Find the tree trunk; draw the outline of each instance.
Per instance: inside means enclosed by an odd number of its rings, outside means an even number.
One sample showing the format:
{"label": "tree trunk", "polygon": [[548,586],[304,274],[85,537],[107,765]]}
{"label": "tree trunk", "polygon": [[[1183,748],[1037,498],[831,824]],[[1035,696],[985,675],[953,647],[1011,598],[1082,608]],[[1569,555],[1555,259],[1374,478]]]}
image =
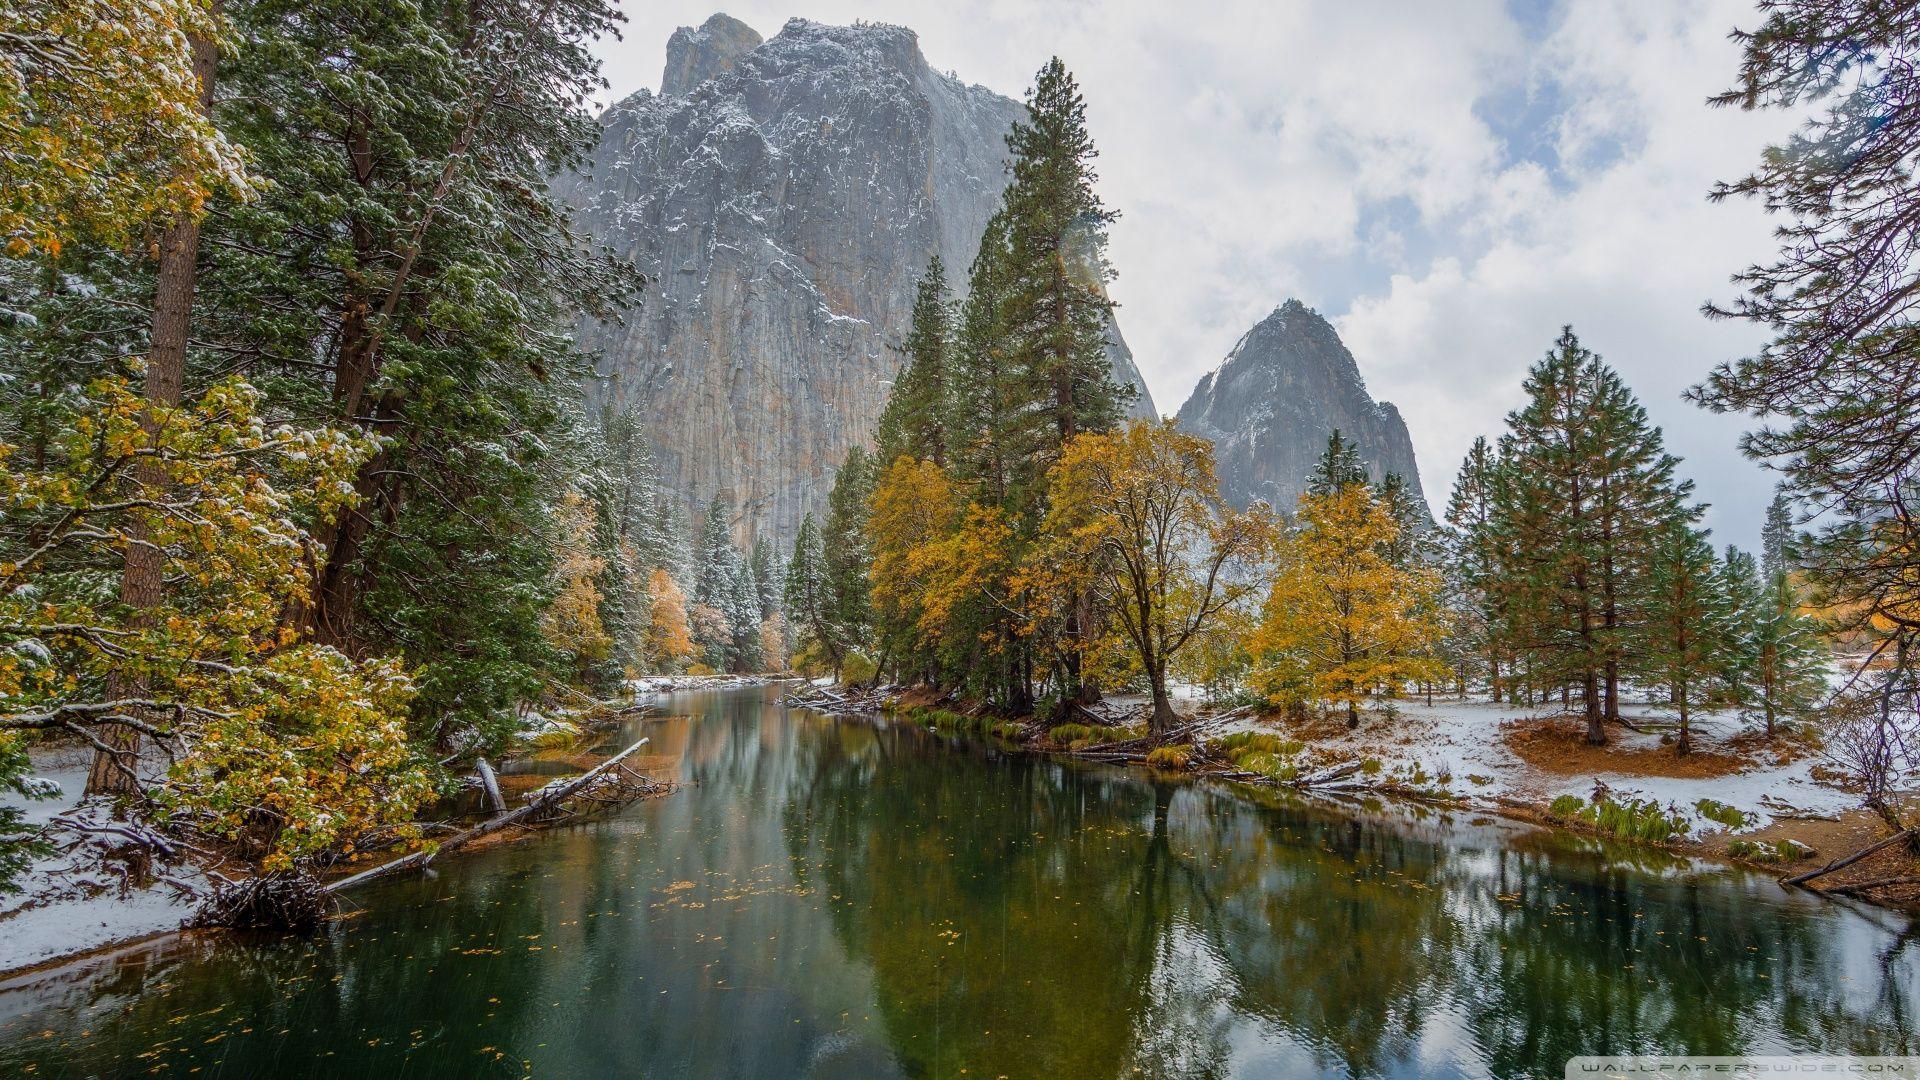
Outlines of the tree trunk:
{"label": "tree trunk", "polygon": [[[168,408],[178,405],[182,395],[201,223],[196,212],[176,217],[161,238],[143,396],[149,406]],[[136,521],[129,529],[120,589],[120,601],[135,613],[135,619],[145,623],[164,596],[164,560],[159,550],[146,541],[146,530]],[[116,752],[96,751],[85,787],[86,795],[133,795],[138,789],[136,770],[140,741],[138,732],[115,725],[101,731],[101,741]],[[191,39],[194,74],[199,83],[199,106],[203,114],[211,111],[217,52],[213,42],[197,36]],[[150,689],[144,676],[130,676],[117,671],[108,680],[107,697],[117,699],[147,697]],[[142,487],[164,483],[164,469],[149,460],[136,465],[133,476]],[[155,418],[150,408],[141,418],[150,435],[155,431]]]}
{"label": "tree trunk", "polygon": [[1676,748],[1676,756],[1685,756],[1691,752],[1690,729],[1690,719],[1687,690],[1684,686],[1676,687],[1680,720]]}
{"label": "tree trunk", "polygon": [[1180,718],[1171,705],[1164,672],[1157,672],[1150,676],[1152,710],[1148,727],[1150,734],[1159,735],[1169,730],[1177,724]]}
{"label": "tree trunk", "polygon": [[1586,742],[1591,745],[1604,745],[1608,740],[1603,724],[1604,716],[1600,703],[1599,682],[1596,672],[1590,669],[1583,673],[1583,685],[1584,701],[1587,723]]}

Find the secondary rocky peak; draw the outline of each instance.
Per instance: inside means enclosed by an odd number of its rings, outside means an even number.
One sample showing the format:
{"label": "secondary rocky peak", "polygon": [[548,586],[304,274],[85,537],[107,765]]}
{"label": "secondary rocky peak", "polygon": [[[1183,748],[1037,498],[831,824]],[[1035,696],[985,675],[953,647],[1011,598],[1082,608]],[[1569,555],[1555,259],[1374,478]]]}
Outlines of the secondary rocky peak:
{"label": "secondary rocky peak", "polygon": [[1220,366],[1202,378],[1176,418],[1183,428],[1214,440],[1224,497],[1240,507],[1262,500],[1281,510],[1292,510],[1331,431],[1337,429],[1358,447],[1375,480],[1398,473],[1419,495],[1421,488],[1409,434],[1397,409],[1390,403],[1371,400],[1356,361],[1325,317],[1296,299],[1288,299],[1241,337]]}
{"label": "secondary rocky peak", "polygon": [[762,37],[746,24],[723,13],[716,13],[698,28],[679,27],[669,39],[661,93],[670,96],[683,95],[704,82],[733,69],[739,59],[764,43]]}

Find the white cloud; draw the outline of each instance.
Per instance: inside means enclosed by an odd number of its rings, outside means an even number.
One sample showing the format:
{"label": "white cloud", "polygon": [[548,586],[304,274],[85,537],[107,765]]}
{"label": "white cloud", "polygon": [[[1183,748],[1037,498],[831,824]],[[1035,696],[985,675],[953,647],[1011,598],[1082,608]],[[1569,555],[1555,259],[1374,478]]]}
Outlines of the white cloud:
{"label": "white cloud", "polygon": [[[1768,251],[1767,223],[1752,207],[1706,204],[1710,183],[1742,172],[1785,121],[1708,109],[1703,100],[1731,80],[1738,57],[1725,32],[1755,19],[1747,0],[1579,0],[1524,21],[1499,0],[1414,4],[1226,0],[1215,4],[821,0],[798,13],[824,22],[883,21],[913,26],[931,63],[1017,98],[1047,55],[1058,53],[1084,85],[1106,201],[1123,213],[1111,236],[1122,322],[1160,407],[1171,412],[1252,322],[1295,294],[1335,318],[1377,396],[1397,401],[1410,423],[1430,497],[1441,505],[1454,468],[1475,434],[1496,434],[1526,369],[1568,321],[1627,376],[1713,503],[1721,536],[1751,544],[1769,480],[1734,451],[1740,420],[1707,415],[1677,398],[1713,364],[1755,344],[1752,328],[1704,321],[1699,302],[1728,293],[1727,274]],[[675,26],[704,22],[713,4],[668,2],[635,9],[624,41],[602,48],[615,96],[658,83],[665,41]],[[724,7],[770,37],[794,10],[759,0]]]}

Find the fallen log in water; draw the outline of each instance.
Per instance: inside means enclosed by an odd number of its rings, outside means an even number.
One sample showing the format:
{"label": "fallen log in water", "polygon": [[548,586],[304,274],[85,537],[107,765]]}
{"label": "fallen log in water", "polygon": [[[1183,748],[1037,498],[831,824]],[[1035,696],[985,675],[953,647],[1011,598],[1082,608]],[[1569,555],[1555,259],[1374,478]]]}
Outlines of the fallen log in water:
{"label": "fallen log in water", "polygon": [[811,686],[786,695],[780,699],[780,704],[789,707],[802,708],[833,714],[871,713],[881,711],[896,688],[889,686],[862,688]]}
{"label": "fallen log in water", "polygon": [[[361,884],[407,870],[424,868],[440,855],[455,850],[491,833],[519,824],[537,822],[565,809],[563,804],[574,798],[593,799],[597,801],[625,801],[662,790],[664,785],[626,769],[622,763],[650,740],[642,738],[597,766],[577,776],[557,781],[530,794],[525,805],[513,811],[499,815],[449,838],[432,850],[423,849],[326,885],[322,891],[329,897]],[[618,797],[612,800],[605,799],[604,789],[616,789]]]}

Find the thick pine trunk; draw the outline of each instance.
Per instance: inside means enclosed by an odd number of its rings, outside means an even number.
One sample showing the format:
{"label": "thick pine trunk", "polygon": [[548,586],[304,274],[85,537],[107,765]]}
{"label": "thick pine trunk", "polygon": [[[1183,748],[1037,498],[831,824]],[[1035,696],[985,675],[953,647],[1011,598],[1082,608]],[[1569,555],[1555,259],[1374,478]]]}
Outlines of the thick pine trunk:
{"label": "thick pine trunk", "polygon": [[[181,401],[200,236],[200,219],[196,213],[179,216],[161,237],[143,397],[150,407],[173,408]],[[120,601],[142,621],[163,600],[164,562],[160,552],[146,541],[145,529],[137,523],[129,528],[120,589]],[[135,770],[140,743],[139,733],[114,725],[101,732],[101,740],[112,750],[95,752],[84,792],[88,795],[120,795],[138,792]],[[194,74],[199,83],[199,106],[204,114],[211,110],[217,52],[213,42],[196,36],[191,41]],[[107,697],[114,700],[145,697],[150,689],[145,678],[116,672],[108,678]],[[134,467],[134,477],[143,487],[164,483],[164,470],[149,460]],[[151,410],[141,418],[151,434],[156,420]]]}

